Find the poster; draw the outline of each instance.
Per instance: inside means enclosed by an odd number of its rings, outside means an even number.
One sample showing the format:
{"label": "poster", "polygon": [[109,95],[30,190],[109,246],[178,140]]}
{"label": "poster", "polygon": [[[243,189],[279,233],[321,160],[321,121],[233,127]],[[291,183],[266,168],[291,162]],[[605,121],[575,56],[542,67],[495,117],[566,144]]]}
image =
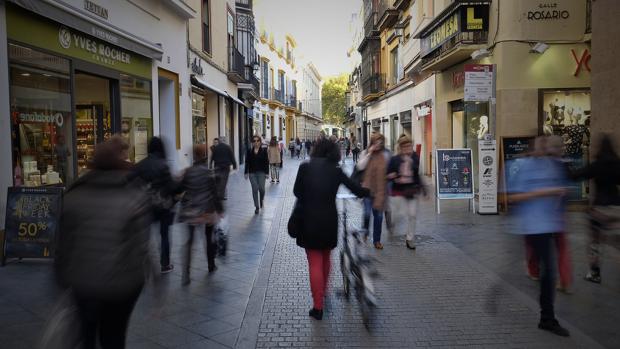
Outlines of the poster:
{"label": "poster", "polygon": [[136,163],[147,157],[148,153],[147,149],[148,137],[148,128],[142,126],[134,128],[134,135],[135,157],[135,161]]}
{"label": "poster", "polygon": [[437,199],[473,199],[474,195],[473,187],[472,158],[472,153],[471,149],[437,149],[437,167],[436,171],[437,175]]}
{"label": "poster", "polygon": [[63,188],[53,187],[38,187],[34,188],[24,187],[10,187],[7,196],[5,234],[5,258],[48,258],[53,257],[53,247],[60,220]]}
{"label": "poster", "polygon": [[498,213],[497,200],[498,178],[497,173],[497,145],[495,139],[489,140],[479,140],[478,144],[479,156],[479,189],[478,212],[482,214],[494,214]]}

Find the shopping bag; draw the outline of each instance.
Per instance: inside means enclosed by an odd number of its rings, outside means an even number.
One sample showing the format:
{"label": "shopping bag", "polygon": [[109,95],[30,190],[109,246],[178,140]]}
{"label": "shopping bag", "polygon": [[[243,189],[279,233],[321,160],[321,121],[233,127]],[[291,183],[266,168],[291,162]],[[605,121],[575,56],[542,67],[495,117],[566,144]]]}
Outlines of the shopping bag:
{"label": "shopping bag", "polygon": [[224,216],[214,228],[215,241],[217,246],[217,254],[220,256],[226,256],[228,241],[228,236],[229,228],[227,216]]}

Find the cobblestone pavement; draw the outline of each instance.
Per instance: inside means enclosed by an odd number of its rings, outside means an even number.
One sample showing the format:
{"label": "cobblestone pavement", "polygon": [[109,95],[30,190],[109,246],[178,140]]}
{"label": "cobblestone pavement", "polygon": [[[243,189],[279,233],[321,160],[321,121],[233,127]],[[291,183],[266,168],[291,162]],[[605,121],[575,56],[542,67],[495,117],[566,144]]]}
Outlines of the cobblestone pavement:
{"label": "cobblestone pavement", "polygon": [[[558,314],[572,332],[571,338],[560,338],[535,328],[538,318],[537,285],[523,276],[523,250],[521,241],[507,234],[496,233],[510,229],[513,223],[504,216],[477,216],[467,212],[467,207],[455,202],[442,209],[442,216],[435,215],[432,200],[421,205],[417,251],[406,250],[401,238],[384,235],[386,248],[382,251],[368,250],[376,257],[380,276],[376,281],[378,306],[369,331],[365,330],[355,300],[346,301],[340,291],[342,283],[338,264],[334,262],[326,304],[326,313],[323,322],[313,321],[306,315],[311,305],[305,254],[286,233],[286,223],[294,201],[292,188],[299,161],[286,159],[281,184],[267,184],[266,209],[255,217],[248,184],[239,172],[231,176],[227,203],[230,226],[230,249],[227,257],[216,259],[219,269],[214,273],[208,274],[201,237],[195,245],[191,286],[182,287],[180,277],[181,246],[186,238],[183,225],[175,225],[172,234],[172,259],[177,269],[147,285],[132,317],[127,348],[210,348],[301,347],[334,348],[348,347],[391,348],[431,347],[530,348],[577,348],[618,347],[618,280],[610,276],[619,275],[614,268],[615,251],[605,255],[610,277],[601,286],[575,281],[575,294],[569,296],[559,295],[557,302]],[[25,260],[0,269],[0,348],[31,348],[59,291],[53,284],[50,261]],[[575,264],[583,263],[583,236],[572,233]],[[352,222],[359,221],[359,207],[352,211]],[[573,215],[574,222],[578,222],[583,218]],[[338,252],[334,251],[332,257],[337,262]]]}

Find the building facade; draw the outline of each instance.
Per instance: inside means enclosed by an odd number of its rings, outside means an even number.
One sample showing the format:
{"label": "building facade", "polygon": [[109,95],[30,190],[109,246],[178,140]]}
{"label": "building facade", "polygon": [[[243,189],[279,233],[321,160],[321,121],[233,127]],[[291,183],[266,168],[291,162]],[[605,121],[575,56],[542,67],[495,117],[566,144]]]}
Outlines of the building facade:
{"label": "building facade", "polygon": [[296,135],[296,125],[295,121],[300,112],[298,98],[298,68],[296,64],[295,51],[297,44],[292,36],[287,35],[282,42],[278,42],[266,29],[261,29],[259,35],[259,42],[257,48],[259,59],[259,71],[260,99],[254,102],[253,134],[263,136],[267,139],[274,137],[282,139],[287,143]]}
{"label": "building facade", "polygon": [[296,119],[296,130],[295,137],[302,139],[315,139],[320,135],[321,127],[323,123],[322,112],[322,78],[316,67],[310,62],[301,67],[299,74],[300,81],[299,98],[299,108],[301,112]]}
{"label": "building facade", "polygon": [[[500,144],[504,138],[555,134],[565,138],[566,157],[574,167],[580,167],[588,162],[590,155],[589,146],[591,106],[590,87],[590,58],[589,0],[570,0],[548,4],[532,0],[515,1],[496,0],[492,1],[470,1],[436,2],[436,16],[416,36],[421,39],[420,70],[428,74],[435,73],[435,102],[432,108],[435,130],[435,143],[438,148],[471,148],[473,152],[474,178],[477,178],[478,141],[489,134]],[[465,71],[472,69],[495,69],[496,79],[492,97],[482,100],[465,90]],[[571,187],[569,200],[585,200],[589,189],[586,184],[576,184]]]}
{"label": "building facade", "polygon": [[[188,94],[180,89],[180,81],[189,80],[187,73],[187,43],[178,37],[186,37],[186,21],[197,13],[182,1],[107,2],[67,0],[34,2],[0,1],[0,59],[3,63],[0,69],[0,106],[5,116],[0,122],[2,135],[2,171],[0,175],[0,195],[6,198],[6,188],[12,186],[39,186],[44,184],[69,185],[84,172],[93,155],[94,146],[115,134],[123,136],[130,143],[129,160],[136,163],[147,155],[147,140],[172,124],[171,133],[165,135],[175,143],[179,142],[183,115],[188,114]],[[178,163],[179,154],[171,154],[172,163]],[[60,178],[54,183],[45,183],[47,178]],[[166,93],[169,87],[179,93]]]}

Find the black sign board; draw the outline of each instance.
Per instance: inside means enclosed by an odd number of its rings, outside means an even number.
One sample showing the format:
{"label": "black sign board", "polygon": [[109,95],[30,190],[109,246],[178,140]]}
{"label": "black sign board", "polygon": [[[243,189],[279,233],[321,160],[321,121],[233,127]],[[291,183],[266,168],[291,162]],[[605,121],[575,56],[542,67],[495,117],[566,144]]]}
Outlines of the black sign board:
{"label": "black sign board", "polygon": [[375,128],[379,128],[380,127],[381,119],[379,118],[375,119],[372,119],[371,122],[371,127]]}
{"label": "black sign board", "polygon": [[472,158],[472,153],[471,149],[438,149],[436,158],[437,174],[437,195],[438,199],[473,199],[474,195],[473,175],[472,170],[473,165]]}
{"label": "black sign board", "polygon": [[59,228],[60,217],[61,213],[63,188],[55,187],[10,187],[8,190],[6,210],[5,237],[4,247],[5,249],[4,258],[53,258],[53,250],[56,234]]}
{"label": "black sign board", "polygon": [[530,150],[530,146],[535,137],[533,136],[526,136],[522,137],[502,137],[502,159],[504,166],[504,171],[506,184],[510,187],[511,179],[519,172],[520,166],[520,161],[517,160],[526,155]]}
{"label": "black sign board", "polygon": [[409,110],[400,113],[400,123],[403,124],[410,124],[412,121],[412,112],[413,111]]}

